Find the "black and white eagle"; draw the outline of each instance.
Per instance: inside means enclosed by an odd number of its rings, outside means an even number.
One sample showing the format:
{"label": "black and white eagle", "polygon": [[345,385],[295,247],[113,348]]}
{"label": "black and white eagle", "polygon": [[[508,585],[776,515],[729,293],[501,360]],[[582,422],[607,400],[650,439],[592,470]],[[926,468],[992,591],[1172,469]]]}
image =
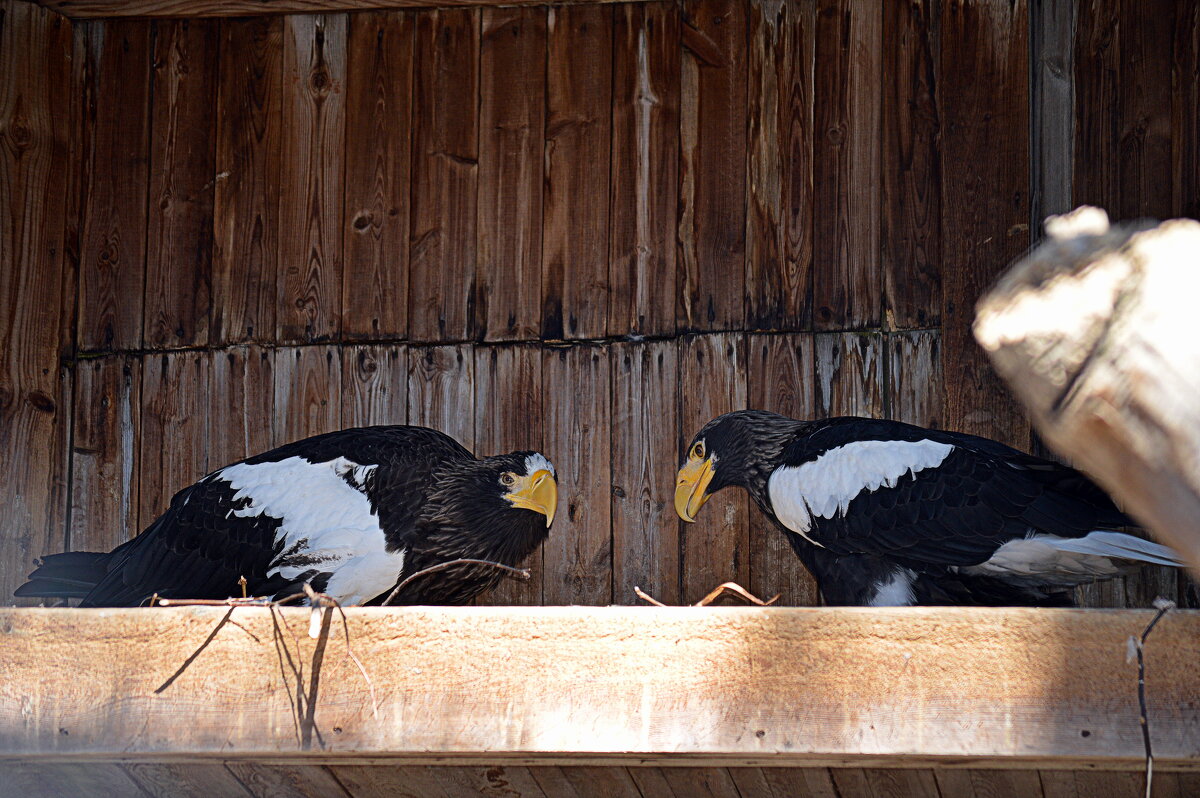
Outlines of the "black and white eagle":
{"label": "black and white eagle", "polygon": [[[529,450],[478,459],[451,437],[436,430],[412,426],[379,426],[348,429],[303,439],[219,469],[174,495],[168,510],[139,535],[110,552],[70,552],[46,556],[16,596],[81,598],[80,606],[137,606],[153,596],[221,599],[242,594],[238,579],[245,575],[249,595],[279,597],[295,593],[305,583],[347,605],[382,601],[404,578],[436,564],[462,558],[481,559],[516,566],[545,541],[558,504],[555,468],[544,455]],[[495,585],[503,574],[490,566],[460,564],[413,580],[392,603],[461,604]]]}
{"label": "black and white eagle", "polygon": [[937,431],[889,420],[843,417],[806,422],[767,412],[746,410],[715,417],[692,438],[677,476],[675,507],[681,519],[692,522],[711,494],[731,485],[745,488],[758,506],[787,536],[796,553],[816,579],[827,604],[886,606],[925,605],[1068,605],[1066,590],[1078,584],[1120,575],[1139,562],[1181,567],[1184,563],[1168,548],[1113,529],[1132,523],[1093,482],[1075,469],[1029,455],[986,438],[953,432]]}

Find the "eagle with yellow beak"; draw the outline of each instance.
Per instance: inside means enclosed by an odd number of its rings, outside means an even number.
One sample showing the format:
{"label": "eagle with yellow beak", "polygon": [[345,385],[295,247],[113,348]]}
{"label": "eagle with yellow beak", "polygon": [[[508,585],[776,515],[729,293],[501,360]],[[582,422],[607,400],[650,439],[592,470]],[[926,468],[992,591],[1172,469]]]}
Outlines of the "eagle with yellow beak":
{"label": "eagle with yellow beak", "polygon": [[1179,567],[1183,564],[1172,549],[1117,530],[1132,523],[1088,477],[1065,465],[1040,459],[986,438],[878,419],[847,417],[801,421],[762,411],[744,410],[716,417],[691,440],[677,475],[675,507],[682,520],[692,522],[712,494],[730,485],[746,489],[757,505],[786,536],[831,605],[1069,605],[1069,587],[1113,577],[1144,563]]}
{"label": "eagle with yellow beak", "polygon": [[[435,565],[458,559],[478,559],[516,567],[546,539],[558,505],[554,465],[543,455],[529,450],[478,459],[452,438],[436,430],[411,426],[377,426],[342,430],[297,441],[219,469],[174,496],[168,509],[139,535],[110,552],[70,552],[46,556],[16,596],[81,598],[80,606],[138,606],[152,597],[221,599],[242,595],[241,576],[250,595],[278,598],[297,593],[305,583],[346,605],[378,603],[409,576]],[[488,566],[460,564],[412,580],[391,603],[462,604],[498,583],[502,571]]]}

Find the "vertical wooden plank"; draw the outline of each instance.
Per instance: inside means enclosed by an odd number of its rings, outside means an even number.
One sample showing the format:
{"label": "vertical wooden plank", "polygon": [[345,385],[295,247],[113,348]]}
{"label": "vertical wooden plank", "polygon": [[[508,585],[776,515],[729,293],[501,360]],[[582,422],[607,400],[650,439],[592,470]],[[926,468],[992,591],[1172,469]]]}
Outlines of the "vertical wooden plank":
{"label": "vertical wooden plank", "polygon": [[591,5],[549,7],[547,22],[547,111],[544,152],[542,303],[541,334],[546,339],[597,338],[605,336],[609,302],[608,245],[609,235],[609,186],[612,119],[613,15],[612,7]]}
{"label": "vertical wooden plank", "polygon": [[[542,354],[536,346],[524,345],[477,347],[474,353],[475,397],[474,438],[477,453],[482,457],[522,450],[543,451],[558,468],[559,489],[564,509],[571,498],[564,477],[562,458],[543,447],[544,402],[550,399],[542,389]],[[503,579],[496,588],[480,597],[477,603],[496,605],[538,605],[542,603],[542,550],[538,549],[522,564],[531,571],[530,581]],[[568,526],[561,512],[550,534],[559,537]]]}
{"label": "vertical wooden plank", "polygon": [[[934,770],[929,769],[864,769],[863,773],[875,798],[908,798],[908,796],[929,796],[936,798],[940,795]],[[1027,798],[1033,798],[1033,794],[1026,793]]]}
{"label": "vertical wooden plank", "polygon": [[138,459],[140,455],[141,403],[141,358],[118,355],[78,362],[76,373],[76,397],[72,455],[71,514],[67,540],[70,550],[108,551],[139,533]]}
{"label": "vertical wooden plank", "polygon": [[853,329],[879,325],[881,303],[881,270],[879,264],[880,198],[879,200],[882,6],[870,0],[817,0],[815,93],[814,100],[814,179],[816,203],[814,210],[814,322],[817,329]]}
{"label": "vertical wooden plank", "polygon": [[408,367],[407,348],[401,345],[358,345],[342,348],[342,370],[341,423],[343,428],[376,425],[405,424],[407,419],[408,389]]}
{"label": "vertical wooden plank", "polygon": [[788,798],[792,796],[805,796],[805,798],[844,798],[836,791],[829,769],[825,768],[763,768],[762,772],[774,798]]}
{"label": "vertical wooden plank", "polygon": [[249,456],[269,450],[273,444],[272,419],[274,415],[274,352],[251,344],[213,352],[209,417],[209,470],[215,470]]}
{"label": "vertical wooden plank", "polygon": [[0,4],[0,75],[0,203],[0,364],[0,466],[0,503],[5,509],[0,526],[0,601],[6,603],[31,569],[33,558],[61,549],[65,542],[66,455],[71,421],[70,373],[60,368],[60,353],[70,342],[59,340],[69,308],[64,308],[64,196],[67,185],[68,123],[72,116],[70,109],[72,37],[69,21],[40,7],[14,2]]}
{"label": "vertical wooden plank", "polygon": [[283,16],[222,20],[216,126],[216,173],[210,338],[213,343],[274,339],[276,323],[280,182],[280,139],[282,88]]}
{"label": "vertical wooden plank", "polygon": [[283,62],[281,150],[281,176],[278,299],[276,325],[277,341],[326,341],[339,333],[343,269],[342,234],[343,208],[347,15],[341,14],[285,16],[283,24]]}
{"label": "vertical wooden plank", "polygon": [[341,407],[336,395],[341,382],[341,363],[339,350],[333,346],[280,347],[275,354],[274,386],[273,447],[296,440],[341,428]]}
{"label": "vertical wooden plank", "polygon": [[546,796],[554,798],[644,798],[630,774],[628,769],[620,767],[584,766],[543,767],[529,767],[530,773]]}
{"label": "vertical wooden plank", "polygon": [[683,279],[676,328],[689,331],[743,329],[745,318],[747,127],[747,14],[744,0],[684,0],[681,34],[684,51],[681,66],[681,128],[679,249]]}
{"label": "vertical wooden plank", "polygon": [[413,347],[409,348],[408,383],[408,423],[437,429],[453,437],[470,450],[475,451],[474,430],[474,363],[473,348],[468,345],[453,346]]}
{"label": "vertical wooden plank", "polygon": [[1175,9],[1172,85],[1172,120],[1174,191],[1171,217],[1185,216],[1200,219],[1200,116],[1195,112],[1200,106],[1200,5],[1188,0],[1178,0]]}
{"label": "vertical wooden plank", "polygon": [[777,3],[754,0],[749,4],[748,102],[748,149],[746,263],[746,328],[756,330],[797,330],[811,327],[812,271],[812,179],[814,4],[806,0],[787,0]]}
{"label": "vertical wooden plank", "polygon": [[6,765],[4,782],[0,789],[0,795],[30,798],[61,798],[65,796],[99,795],[118,796],[139,796],[144,795],[122,766],[115,763],[95,762],[79,763],[65,762],[48,764],[23,762]]}
{"label": "vertical wooden plank", "polygon": [[909,3],[884,3],[883,36],[882,156],[881,241],[887,327],[900,329],[939,325],[941,312],[941,249],[940,245],[941,193],[939,147],[940,121],[935,96],[933,11],[931,0],[919,0]]}
{"label": "vertical wooden plank", "polygon": [[475,301],[478,150],[479,10],[467,9],[441,9],[419,13],[416,18],[413,94],[410,249],[409,336],[414,341],[460,341],[472,338],[475,328]]}
{"label": "vertical wooden plank", "polygon": [[540,336],[542,213],[547,41],[546,9],[485,7],[481,13],[480,93],[477,264],[477,332],[483,340],[526,340]]}
{"label": "vertical wooden plank", "polygon": [[511,765],[486,767],[461,766],[428,768],[437,779],[438,785],[450,798],[461,796],[488,796],[503,795],[524,798],[547,798],[528,768]]}
{"label": "vertical wooden plank", "polygon": [[574,604],[605,605],[613,601],[613,560],[611,522],[611,445],[610,368],[607,352],[600,346],[582,345],[546,350],[543,356],[542,381],[545,408],[544,437],[547,455],[555,464],[559,482],[560,506],[553,531],[544,546],[544,603],[548,605]]}
{"label": "vertical wooden plank", "polygon": [[[747,337],[748,407],[771,411],[802,420],[816,417],[813,384],[815,370],[813,336],[809,334],[783,335],[751,335]],[[814,606],[821,602],[815,581],[792,549],[786,536],[755,507],[751,506],[749,510],[750,591],[764,600],[780,593],[779,604],[790,606]]]}
{"label": "vertical wooden plank", "polygon": [[1120,5],[1109,0],[1079,0],[1074,58],[1075,107],[1076,111],[1073,180],[1073,205],[1087,204],[1099,206],[1116,217],[1119,206],[1120,153],[1119,144],[1120,40]]}
{"label": "vertical wooden plank", "polygon": [[937,331],[914,331],[887,335],[888,363],[886,391],[888,418],[932,428],[943,428],[943,376],[941,356],[940,335]]}
{"label": "vertical wooden plank", "polygon": [[150,139],[150,173],[146,254],[145,303],[142,337],[147,349],[205,345],[209,339],[209,313],[213,231],[215,110],[219,33],[218,23],[213,20],[157,20],[152,63],[152,111]]}
{"label": "vertical wooden plank", "polygon": [[82,156],[89,181],[83,204],[84,221],[80,255],[79,346],[85,350],[135,349],[141,346],[147,211],[149,142],[151,21],[133,19],[86,23],[86,59],[95,66],[87,72],[91,79],[83,122],[89,133]]}
{"label": "vertical wooden plank", "polygon": [[672,3],[621,4],[614,8],[612,154],[610,195],[609,282],[612,300],[609,305],[608,335],[668,335],[675,330],[676,275],[675,226],[679,192],[680,56],[680,24],[677,7]]}
{"label": "vertical wooden plank", "polygon": [[[682,532],[682,598],[685,603],[696,602],[723,581],[734,581],[744,586],[749,582],[751,568],[747,494],[741,490],[728,490],[712,497],[705,510],[694,523],[684,525]],[[683,338],[680,352],[681,430],[676,449],[677,454],[706,422],[725,412],[746,408],[745,338],[738,334],[714,334]]]}
{"label": "vertical wooden plank", "polygon": [[412,15],[398,11],[354,13],[349,16],[346,106],[348,141],[345,151],[344,258],[342,332],[347,339],[404,338],[407,330],[410,145],[414,23]]}
{"label": "vertical wooden plank", "polygon": [[208,471],[208,406],[213,356],[211,352],[173,352],[145,356],[143,363],[141,420],[138,462],[138,531],[143,530],[167,509],[175,493],[203,477]]}
{"label": "vertical wooden plank", "polygon": [[935,772],[937,785],[941,795],[949,795],[980,798],[1040,798],[1043,793],[1042,784],[1037,771],[1027,770],[958,770],[942,769]]}
{"label": "vertical wooden plank", "polygon": [[666,604],[680,604],[680,522],[673,508],[673,478],[679,463],[679,378],[678,343],[672,340],[620,344],[610,347],[612,383],[612,510],[614,603],[640,604],[633,590],[635,585]]}
{"label": "vertical wooden plank", "polygon": [[1026,3],[999,4],[972,0],[953,0],[944,5],[941,20],[941,65],[938,97],[943,123],[942,194],[956,199],[942,208],[943,259],[956,266],[943,274],[943,353],[945,372],[954,376],[945,383],[945,424],[950,429],[988,436],[1027,450],[1030,426],[974,341],[971,331],[975,302],[1000,271],[1028,246],[1029,194],[1028,20]]}
{"label": "vertical wooden plank", "polygon": [[355,798],[391,798],[410,795],[425,798],[451,798],[443,788],[438,773],[441,768],[427,766],[333,765],[328,768],[343,787]]}
{"label": "vertical wooden plank", "polygon": [[1172,50],[1175,20],[1175,0],[1122,0],[1119,4],[1123,25],[1119,43],[1121,71],[1120,80],[1120,203],[1117,209],[1120,218],[1152,217],[1167,218],[1171,215],[1174,178],[1172,144]]}
{"label": "vertical wooden plank", "polygon": [[883,356],[881,335],[876,333],[837,333],[833,334],[818,334],[814,339],[814,350],[816,373],[815,417],[852,415],[878,418],[884,415],[882,366]]}
{"label": "vertical wooden plank", "polygon": [[1032,87],[1031,151],[1033,182],[1031,197],[1031,228],[1033,241],[1041,239],[1044,219],[1049,215],[1065,213],[1073,208],[1072,202],[1075,130],[1074,60],[1077,0],[1034,0],[1030,7]]}

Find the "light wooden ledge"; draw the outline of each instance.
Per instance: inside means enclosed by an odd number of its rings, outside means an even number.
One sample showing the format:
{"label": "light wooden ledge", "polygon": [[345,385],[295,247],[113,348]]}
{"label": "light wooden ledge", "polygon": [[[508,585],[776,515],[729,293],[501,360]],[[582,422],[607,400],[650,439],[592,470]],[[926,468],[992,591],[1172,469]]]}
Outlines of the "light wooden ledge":
{"label": "light wooden ledge", "polygon": [[372,0],[29,0],[72,19],[138,17],[165,17],[188,18],[254,16],[284,14],[334,13],[391,9],[403,9],[549,5],[570,5],[627,2],[631,0],[373,0]]}
{"label": "light wooden ledge", "polygon": [[[1143,754],[1134,665],[1126,661],[1127,641],[1153,617],[1150,611],[986,609],[626,608],[371,608],[347,610],[351,646],[374,684],[377,714],[365,679],[349,656],[338,618],[319,641],[308,638],[309,610],[285,609],[278,628],[266,608],[238,608],[221,628],[224,607],[135,610],[2,609],[0,617],[0,759],[31,762],[256,760],[260,762],[462,764],[641,764],[782,766],[1140,768]],[[1157,769],[1200,770],[1200,612],[1174,611],[1162,620],[1147,642],[1147,692]]]}

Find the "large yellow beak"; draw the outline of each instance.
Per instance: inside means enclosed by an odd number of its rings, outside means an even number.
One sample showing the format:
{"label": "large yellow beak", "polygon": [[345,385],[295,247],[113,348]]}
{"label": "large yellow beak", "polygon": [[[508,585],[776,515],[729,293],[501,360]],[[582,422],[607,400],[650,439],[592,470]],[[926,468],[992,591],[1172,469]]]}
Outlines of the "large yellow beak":
{"label": "large yellow beak", "polygon": [[532,510],[544,514],[547,518],[546,526],[550,527],[555,515],[557,504],[557,484],[550,471],[541,469],[526,477],[518,477],[512,489],[505,497],[516,507]]}
{"label": "large yellow beak", "polygon": [[678,470],[674,504],[680,518],[687,522],[694,522],[697,514],[708,498],[706,490],[714,475],[714,469],[712,457],[704,460],[690,459]]}

